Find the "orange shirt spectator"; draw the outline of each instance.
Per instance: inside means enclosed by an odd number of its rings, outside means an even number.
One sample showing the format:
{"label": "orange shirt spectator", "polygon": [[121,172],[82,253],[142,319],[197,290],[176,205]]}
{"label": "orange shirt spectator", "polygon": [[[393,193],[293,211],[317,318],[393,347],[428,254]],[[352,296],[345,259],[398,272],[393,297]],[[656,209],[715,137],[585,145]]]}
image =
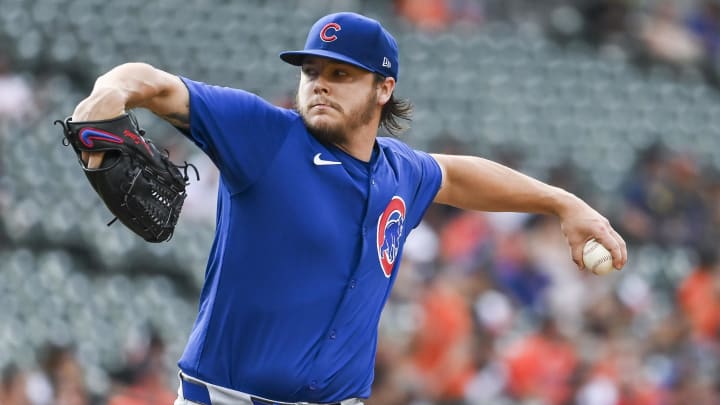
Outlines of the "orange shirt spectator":
{"label": "orange shirt spectator", "polygon": [[719,286],[720,278],[717,273],[717,257],[715,252],[700,252],[701,261],[697,268],[683,281],[678,291],[678,300],[681,309],[689,321],[694,335],[706,339],[715,339],[720,331],[720,290]]}
{"label": "orange shirt spectator", "polygon": [[619,397],[615,405],[654,405],[661,404],[662,390],[648,381],[643,374],[636,371],[642,368],[643,361],[640,346],[636,346],[633,341],[619,338],[607,338],[606,344],[597,348],[597,360],[592,368],[592,373],[595,378],[606,379],[617,387]]}
{"label": "orange shirt spectator", "polygon": [[464,211],[447,222],[440,232],[440,255],[442,260],[447,263],[460,264],[474,264],[476,261],[476,256],[481,249],[492,236],[492,230],[485,213],[473,211]]}
{"label": "orange shirt spectator", "polygon": [[108,405],[142,405],[165,404],[169,405],[173,403],[177,397],[175,393],[163,387],[152,384],[137,384],[137,385],[129,387],[113,397],[109,400]]}
{"label": "orange shirt spectator", "polygon": [[431,30],[440,30],[446,27],[450,23],[451,17],[451,12],[447,4],[447,0],[396,0],[396,9],[398,14],[408,20],[408,21],[422,29]]}
{"label": "orange shirt spectator", "polygon": [[515,396],[521,399],[538,399],[550,404],[564,404],[572,397],[572,378],[575,370],[578,365],[578,357],[573,345],[560,334],[552,320],[546,320],[540,332],[524,339],[511,348],[507,359],[509,390]]}
{"label": "orange shirt spectator", "polygon": [[421,303],[423,314],[422,323],[417,331],[413,344],[412,362],[419,373],[424,387],[438,401],[463,399],[466,384],[474,374],[471,358],[472,316],[470,309],[457,287],[450,285],[448,280],[438,279],[428,291]]}

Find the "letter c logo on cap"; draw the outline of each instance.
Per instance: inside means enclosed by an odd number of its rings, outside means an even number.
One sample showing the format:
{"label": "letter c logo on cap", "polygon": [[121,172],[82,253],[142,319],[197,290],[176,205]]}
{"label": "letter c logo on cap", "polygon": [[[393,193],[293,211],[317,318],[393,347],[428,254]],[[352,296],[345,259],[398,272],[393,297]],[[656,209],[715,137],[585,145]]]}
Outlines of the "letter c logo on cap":
{"label": "letter c logo on cap", "polygon": [[[333,22],[327,24],[321,29],[320,33],[320,37],[322,41],[327,42],[331,42],[335,41],[338,37],[334,33],[341,30],[341,26],[338,24]],[[332,32],[329,31],[332,30]],[[330,35],[327,34],[330,33]]]}

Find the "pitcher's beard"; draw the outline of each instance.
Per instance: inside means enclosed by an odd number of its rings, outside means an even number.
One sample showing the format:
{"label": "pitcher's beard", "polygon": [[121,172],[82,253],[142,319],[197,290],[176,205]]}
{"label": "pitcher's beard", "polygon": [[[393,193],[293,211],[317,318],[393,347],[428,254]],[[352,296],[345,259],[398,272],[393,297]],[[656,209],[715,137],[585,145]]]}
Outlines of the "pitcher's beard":
{"label": "pitcher's beard", "polygon": [[347,137],[344,125],[332,125],[328,124],[312,125],[307,121],[304,115],[302,117],[308,132],[320,142],[324,144],[335,144],[342,143]]}
{"label": "pitcher's beard", "polygon": [[338,145],[346,142],[350,133],[359,128],[367,124],[372,120],[374,111],[377,101],[377,95],[375,91],[371,91],[368,96],[365,104],[360,106],[346,114],[339,108],[335,109],[347,118],[344,122],[333,124],[327,123],[316,125],[311,124],[307,118],[307,107],[300,108],[297,96],[296,99],[296,109],[300,114],[307,129],[318,141],[324,144],[331,144]]}

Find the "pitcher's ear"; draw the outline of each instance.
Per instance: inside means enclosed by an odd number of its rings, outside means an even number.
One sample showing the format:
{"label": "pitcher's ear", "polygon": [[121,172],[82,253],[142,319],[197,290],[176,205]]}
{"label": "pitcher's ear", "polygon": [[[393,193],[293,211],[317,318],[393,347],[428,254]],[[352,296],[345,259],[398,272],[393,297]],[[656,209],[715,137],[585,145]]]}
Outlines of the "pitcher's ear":
{"label": "pitcher's ear", "polygon": [[394,91],[395,85],[396,83],[394,78],[390,77],[385,77],[384,80],[378,83],[378,102],[384,106],[390,99]]}

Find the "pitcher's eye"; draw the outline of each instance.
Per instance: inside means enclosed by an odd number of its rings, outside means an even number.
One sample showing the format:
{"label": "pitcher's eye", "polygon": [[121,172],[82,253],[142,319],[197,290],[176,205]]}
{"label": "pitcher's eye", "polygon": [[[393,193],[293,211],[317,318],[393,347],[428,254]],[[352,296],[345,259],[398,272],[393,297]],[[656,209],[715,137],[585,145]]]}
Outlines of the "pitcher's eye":
{"label": "pitcher's eye", "polygon": [[306,75],[306,76],[313,77],[317,76],[317,71],[315,68],[308,66],[303,66],[301,69],[302,73]]}

